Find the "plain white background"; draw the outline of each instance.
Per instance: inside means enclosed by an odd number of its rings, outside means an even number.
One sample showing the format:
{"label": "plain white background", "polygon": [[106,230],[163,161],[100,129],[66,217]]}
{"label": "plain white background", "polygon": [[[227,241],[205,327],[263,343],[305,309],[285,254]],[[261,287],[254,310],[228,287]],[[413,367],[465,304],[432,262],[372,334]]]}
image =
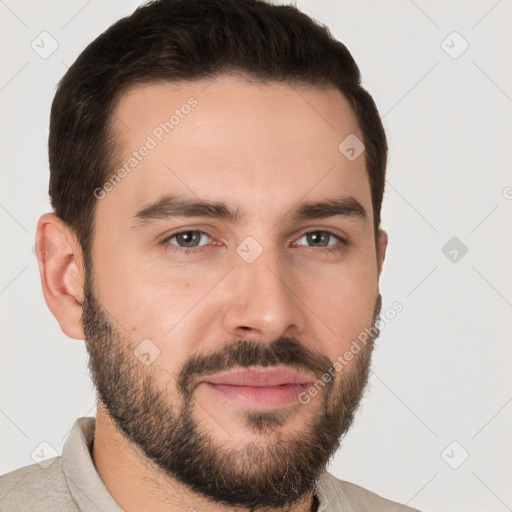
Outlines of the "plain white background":
{"label": "plain white background", "polygon": [[[512,208],[512,68],[512,0],[447,1],[417,0],[372,1],[298,0],[297,6],[324,24],[350,49],[361,69],[364,83],[380,108],[391,148],[382,218],[390,243],[381,281],[385,310],[398,300],[404,308],[383,330],[375,354],[370,386],[355,423],[331,465],[330,472],[387,497],[427,511],[512,511],[512,404],[511,347],[512,277],[509,267],[512,256],[511,228]],[[123,0],[13,1],[0,1],[0,38],[2,49],[0,87],[2,156],[0,194],[1,249],[0,284],[1,330],[0,474],[34,462],[30,454],[44,441],[59,452],[76,417],[95,414],[94,391],[89,380],[84,342],[68,339],[44,304],[33,246],[37,217],[49,210],[47,143],[49,110],[56,84],[84,47],[113,22],[130,13],[140,2]]]}

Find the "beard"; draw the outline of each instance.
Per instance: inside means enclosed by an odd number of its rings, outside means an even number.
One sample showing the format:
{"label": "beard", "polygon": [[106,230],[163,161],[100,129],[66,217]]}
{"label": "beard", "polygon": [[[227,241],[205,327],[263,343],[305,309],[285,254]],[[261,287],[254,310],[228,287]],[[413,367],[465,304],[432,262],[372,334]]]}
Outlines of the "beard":
{"label": "beard", "polygon": [[[209,353],[191,354],[173,377],[168,374],[168,386],[174,386],[179,392],[181,403],[170,403],[165,386],[157,385],[156,373],[163,370],[145,366],[133,355],[137,344],[122,327],[118,329],[109,319],[109,315],[94,295],[91,267],[86,262],[82,319],[91,374],[98,396],[116,427],[135,448],[170,477],[206,498],[220,504],[256,510],[289,507],[316,490],[317,480],[339,447],[342,438],[350,428],[367,383],[373,344],[379,333],[377,326],[381,307],[381,294],[376,299],[372,335],[351,362],[328,382],[323,382],[315,401],[292,408],[269,410],[243,410],[240,417],[251,430],[260,436],[238,448],[231,448],[220,442],[194,417],[195,391],[199,377],[237,367],[284,365],[314,374],[320,381],[333,366],[329,358],[318,351],[307,348],[295,338],[282,337],[270,343],[242,340],[229,341],[219,350]],[[301,432],[285,433],[280,430],[289,417],[304,407],[312,408]]]}

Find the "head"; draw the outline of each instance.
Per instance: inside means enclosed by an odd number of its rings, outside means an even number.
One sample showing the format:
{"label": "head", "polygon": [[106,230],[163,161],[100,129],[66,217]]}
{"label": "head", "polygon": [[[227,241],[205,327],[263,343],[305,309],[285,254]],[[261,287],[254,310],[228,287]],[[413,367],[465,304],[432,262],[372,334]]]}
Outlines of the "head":
{"label": "head", "polygon": [[[378,282],[388,239],[379,226],[387,153],[385,134],[372,97],[361,87],[359,70],[345,46],[331,37],[330,32],[291,6],[274,6],[258,0],[163,0],[144,5],[103,33],[85,49],[60,82],[52,108],[50,130],[50,195],[54,212],[39,219],[37,238],[48,257],[40,259],[43,288],[48,305],[68,336],[86,340],[92,375],[100,401],[116,428],[152,465],[206,497],[226,504],[257,508],[289,505],[310,491],[349,428],[366,383],[376,330],[352,358],[343,358],[359,334],[376,324],[381,304]],[[208,382],[223,372],[248,368],[265,376],[267,370],[293,370],[303,381],[285,384],[288,395],[265,387],[265,396]]]}

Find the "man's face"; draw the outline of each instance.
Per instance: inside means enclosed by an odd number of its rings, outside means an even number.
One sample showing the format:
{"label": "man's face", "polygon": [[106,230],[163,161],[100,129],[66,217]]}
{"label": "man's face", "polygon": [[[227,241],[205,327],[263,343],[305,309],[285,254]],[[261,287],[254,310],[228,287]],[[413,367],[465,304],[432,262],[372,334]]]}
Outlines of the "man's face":
{"label": "man's face", "polygon": [[258,85],[223,75],[215,80],[132,87],[116,107],[114,126],[120,148],[115,169],[126,168],[98,196],[90,271],[85,287],[83,320],[93,376],[101,400],[121,431],[159,467],[200,493],[227,504],[251,507],[281,506],[295,501],[311,488],[349,426],[366,381],[372,346],[371,342],[325,379],[326,372],[350,347],[352,340],[375,322],[379,311],[378,270],[370,187],[363,155],[352,161],[337,148],[351,133],[363,139],[347,101],[336,89],[294,88],[284,84]]}

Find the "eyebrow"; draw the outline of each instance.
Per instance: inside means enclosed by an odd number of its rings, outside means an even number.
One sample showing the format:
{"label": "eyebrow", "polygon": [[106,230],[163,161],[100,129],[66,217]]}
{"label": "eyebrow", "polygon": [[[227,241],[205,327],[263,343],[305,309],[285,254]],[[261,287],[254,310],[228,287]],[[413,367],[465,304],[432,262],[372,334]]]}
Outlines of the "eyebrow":
{"label": "eyebrow", "polygon": [[[237,223],[243,222],[246,218],[238,208],[234,209],[222,201],[214,201],[190,199],[166,194],[155,202],[144,206],[135,213],[131,228],[135,229],[152,223],[156,220],[165,220],[176,217],[204,217]],[[366,211],[359,201],[349,196],[340,196],[319,201],[299,203],[282,218],[292,221],[308,220],[338,216],[359,218],[365,222],[368,218]]]}
{"label": "eyebrow", "polygon": [[175,217],[205,217],[223,220],[233,222],[241,222],[243,219],[239,210],[234,210],[225,203],[220,201],[197,200],[184,198],[171,195],[165,195],[155,202],[144,206],[134,215],[135,219],[131,227],[134,229],[151,223],[156,220],[164,220]]}
{"label": "eyebrow", "polygon": [[352,217],[366,221],[368,218],[365,208],[353,197],[347,196],[343,196],[312,202],[300,203],[288,214],[285,217],[295,221],[302,220],[307,220],[321,218],[325,218],[337,216]]}

